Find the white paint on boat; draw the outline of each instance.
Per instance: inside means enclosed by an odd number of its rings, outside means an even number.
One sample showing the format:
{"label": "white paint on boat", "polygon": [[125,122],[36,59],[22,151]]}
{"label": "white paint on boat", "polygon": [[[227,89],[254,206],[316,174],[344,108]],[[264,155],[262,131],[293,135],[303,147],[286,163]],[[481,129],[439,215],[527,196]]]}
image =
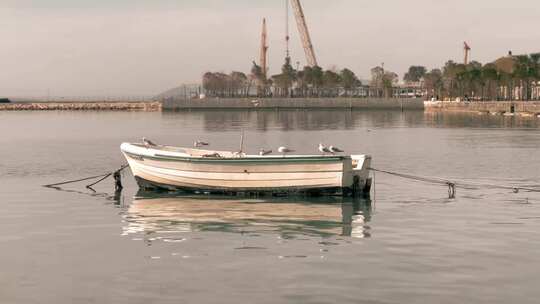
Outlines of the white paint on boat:
{"label": "white paint on boat", "polygon": [[[149,183],[170,188],[193,190],[240,191],[298,191],[337,188],[337,189],[352,188],[356,175],[358,182],[357,188],[363,189],[368,182],[371,157],[364,155],[342,156],[331,155],[327,156],[315,155],[255,155],[237,154],[227,151],[216,151],[174,147],[165,146],[149,147],[139,144],[124,143],[120,146],[130,166],[134,176]],[[214,157],[205,157],[205,155],[214,155]]]}

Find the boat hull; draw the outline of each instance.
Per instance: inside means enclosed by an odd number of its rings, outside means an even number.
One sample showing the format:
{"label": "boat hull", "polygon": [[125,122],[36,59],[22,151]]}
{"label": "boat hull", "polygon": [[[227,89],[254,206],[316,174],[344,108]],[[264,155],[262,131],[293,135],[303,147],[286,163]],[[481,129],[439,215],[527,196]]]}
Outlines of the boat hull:
{"label": "boat hull", "polygon": [[370,157],[366,156],[359,156],[354,159],[357,165],[353,166],[353,159],[349,156],[275,156],[269,157],[251,156],[219,158],[194,157],[183,153],[168,152],[157,149],[148,149],[134,144],[123,144],[121,148],[141,189],[179,190],[193,192],[225,193],[232,192],[308,193],[321,194],[330,193],[357,194],[369,192],[370,182],[368,176]]}

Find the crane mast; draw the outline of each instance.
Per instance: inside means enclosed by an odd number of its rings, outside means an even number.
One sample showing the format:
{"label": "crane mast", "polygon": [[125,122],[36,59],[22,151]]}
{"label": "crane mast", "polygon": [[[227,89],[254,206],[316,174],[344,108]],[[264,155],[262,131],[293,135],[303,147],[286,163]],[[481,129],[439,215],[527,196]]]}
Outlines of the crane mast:
{"label": "crane mast", "polygon": [[467,43],[468,42],[464,42],[464,63],[466,66],[469,62],[469,56],[471,48],[470,47]]}
{"label": "crane mast", "polygon": [[301,5],[300,0],[290,0],[295,16],[296,21],[298,29],[306,57],[307,63],[310,67],[318,66],[317,60],[315,54],[313,46],[306,22],[304,13]]}
{"label": "crane mast", "polygon": [[267,53],[268,49],[267,40],[267,35],[266,20],[265,18],[263,19],[261,37],[260,58],[260,65],[262,72],[263,79],[267,79],[267,69],[268,71],[267,64]]}
{"label": "crane mast", "polygon": [[285,22],[286,34],[285,38],[286,42],[286,58],[290,58],[290,54],[289,43],[290,39],[289,26],[289,0],[286,0],[285,3]]}

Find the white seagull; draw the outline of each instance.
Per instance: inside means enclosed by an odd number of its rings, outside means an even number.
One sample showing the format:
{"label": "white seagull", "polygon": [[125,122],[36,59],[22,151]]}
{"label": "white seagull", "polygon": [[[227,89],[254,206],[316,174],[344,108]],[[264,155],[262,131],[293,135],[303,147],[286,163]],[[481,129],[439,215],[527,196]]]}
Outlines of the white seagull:
{"label": "white seagull", "polygon": [[146,147],[146,148],[158,146],[155,143],[150,140],[149,140],[144,137],[143,136],[142,140],[144,144]]}
{"label": "white seagull", "polygon": [[329,149],[332,154],[337,153],[344,152],[343,150],[333,146],[330,146]]}
{"label": "white seagull", "polygon": [[283,154],[283,156],[287,153],[295,152],[296,151],[289,148],[282,146],[278,148],[278,152]]}
{"label": "white seagull", "polygon": [[268,155],[272,153],[272,150],[269,150],[261,149],[259,153],[260,156],[263,156]]}
{"label": "white seagull", "polygon": [[209,144],[209,143],[198,140],[197,139],[194,143],[194,147],[208,146]]}
{"label": "white seagull", "polygon": [[330,149],[322,144],[323,143],[320,143],[318,148],[321,153],[324,154],[328,153],[332,153]]}

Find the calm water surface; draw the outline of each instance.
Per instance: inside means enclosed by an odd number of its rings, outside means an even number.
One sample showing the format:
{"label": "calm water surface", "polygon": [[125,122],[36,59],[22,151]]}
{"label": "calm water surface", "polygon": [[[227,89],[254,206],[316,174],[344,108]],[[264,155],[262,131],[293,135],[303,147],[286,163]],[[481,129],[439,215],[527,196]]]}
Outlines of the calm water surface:
{"label": "calm water surface", "polygon": [[62,191],[44,188],[39,185],[105,173],[125,163],[118,149],[122,141],[138,141],[143,136],[169,145],[191,145],[195,139],[208,140],[215,149],[237,149],[241,130],[246,132],[246,146],[250,152],[287,145],[303,153],[315,153],[319,142],[337,145],[348,151],[372,154],[374,167],[420,175],[465,179],[471,182],[536,187],[540,184],[540,120],[472,115],[344,111],[230,112],[208,111],[175,113],[122,113],[26,112],[0,113],[0,303],[511,303],[538,303],[540,278],[540,194],[493,189],[458,189],[457,198],[450,200],[444,187],[419,183],[380,174],[376,175],[376,192],[369,201],[335,198],[252,198],[158,195],[138,192],[129,171],[124,176],[125,190],[115,194],[110,180],[98,186],[95,193],[85,188],[84,183],[71,185]]}

